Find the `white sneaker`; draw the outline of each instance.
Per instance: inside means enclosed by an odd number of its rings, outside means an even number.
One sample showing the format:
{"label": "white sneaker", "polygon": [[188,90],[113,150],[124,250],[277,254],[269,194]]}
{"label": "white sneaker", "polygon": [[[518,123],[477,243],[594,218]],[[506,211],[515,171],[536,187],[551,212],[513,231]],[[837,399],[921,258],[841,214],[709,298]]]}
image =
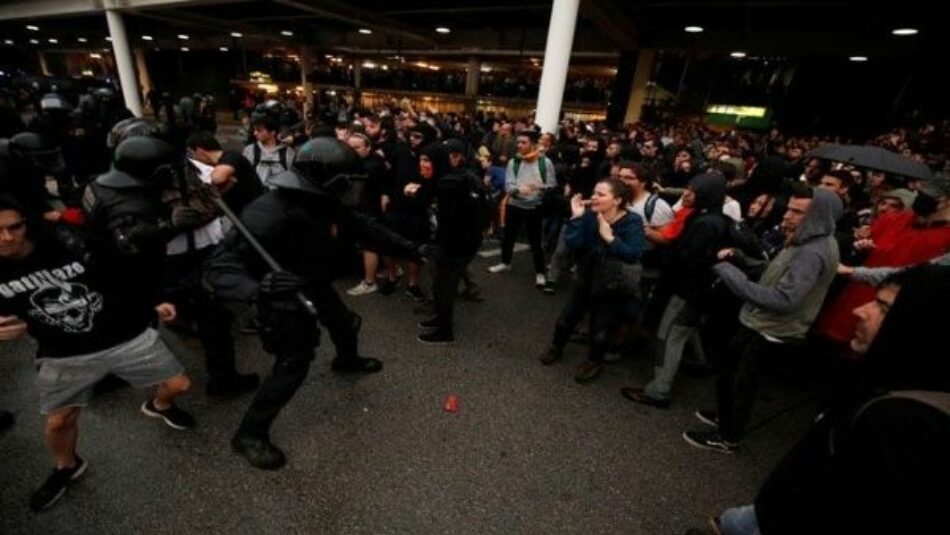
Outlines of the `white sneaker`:
{"label": "white sneaker", "polygon": [[369,284],[365,281],[361,281],[358,285],[346,291],[349,296],[360,296],[370,294],[376,292],[378,288],[377,284],[373,283]]}
{"label": "white sneaker", "polygon": [[500,263],[495,265],[488,268],[488,272],[495,274],[505,272],[510,272],[511,268],[510,264]]}
{"label": "white sneaker", "polygon": [[542,288],[545,286],[546,282],[546,278],[544,274],[536,274],[536,280],[535,284],[537,288]]}

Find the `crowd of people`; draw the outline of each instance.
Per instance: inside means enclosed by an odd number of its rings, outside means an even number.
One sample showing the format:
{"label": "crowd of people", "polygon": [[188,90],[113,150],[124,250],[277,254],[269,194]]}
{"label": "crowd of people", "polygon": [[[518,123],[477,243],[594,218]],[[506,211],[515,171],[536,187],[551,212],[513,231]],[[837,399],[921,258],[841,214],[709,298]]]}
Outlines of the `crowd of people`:
{"label": "crowd of people", "polygon": [[[764,369],[783,361],[827,376],[835,386],[814,426],[771,476],[753,505],[728,510],[713,521],[717,534],[913,531],[938,519],[950,448],[950,376],[934,308],[950,298],[950,177],[947,173],[948,123],[897,129],[863,143],[908,163],[906,174],[859,162],[812,157],[811,152],[840,138],[714,129],[697,118],[620,127],[563,120],[557,132],[543,132],[528,119],[488,114],[440,114],[395,107],[319,109],[308,119],[279,102],[262,103],[251,112],[248,144],[242,152],[227,150],[201,121],[177,128],[182,105],[156,103],[156,120],[130,118],[119,109],[95,130],[95,140],[65,124],[66,98],[51,92],[40,99],[37,116],[0,146],[0,341],[28,334],[38,341],[37,383],[55,470],[30,500],[34,510],[51,506],[88,465],[76,452],[79,413],[108,374],[155,392],[140,410],[178,430],[193,427],[196,419],[174,402],[192,383],[154,329],[159,321],[202,340],[211,396],[230,397],[257,392],[230,445],[255,468],[279,469],[287,459],[271,441],[270,426],[306,378],[319,343],[318,321],[326,328],[337,352],[331,368],[338,373],[378,373],[384,363],[359,355],[360,316],[349,309],[331,284],[355,243],[363,271],[348,296],[391,295],[401,285],[428,318],[420,322],[419,343],[447,345],[456,342],[455,300],[484,301],[476,279],[511,274],[516,241],[527,236],[538,299],[569,293],[547,346],[538,349],[542,365],[559,361],[568,342],[579,335],[590,348],[574,379],[592,383],[618,355],[648,355],[655,361],[652,377],[620,391],[629,401],[659,410],[668,409],[677,393],[676,378],[683,367],[715,376],[715,408],[695,411],[703,428],[682,433],[687,444],[719,453],[736,453],[745,438]],[[238,373],[233,335],[236,326],[253,324],[275,362],[267,378]],[[470,265],[486,238],[501,243],[501,260],[479,276]],[[70,159],[92,142],[101,162]],[[0,426],[13,425],[9,414],[0,412]]]}

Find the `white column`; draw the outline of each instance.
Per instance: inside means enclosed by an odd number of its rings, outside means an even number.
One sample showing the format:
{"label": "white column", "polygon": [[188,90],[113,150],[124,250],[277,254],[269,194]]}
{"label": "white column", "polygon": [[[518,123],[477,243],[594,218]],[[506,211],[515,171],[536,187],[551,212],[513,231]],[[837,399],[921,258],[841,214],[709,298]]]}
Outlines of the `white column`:
{"label": "white column", "polygon": [[140,95],[148,95],[152,89],[152,85],[148,69],[144,50],[141,48],[135,48],[134,53],[136,63],[138,78],[140,82]]}
{"label": "white column", "polygon": [[468,62],[466,76],[465,95],[469,97],[476,97],[478,94],[480,74],[481,64],[480,60],[476,57],[471,57]]}
{"label": "white column", "polygon": [[142,117],[142,104],[135,72],[135,67],[128,41],[121,12],[109,9],[105,12],[112,42],[115,60],[124,99],[126,107],[137,117]]}
{"label": "white column", "polygon": [[310,48],[303,47],[300,52],[301,83],[304,94],[304,120],[306,125],[309,126],[310,122],[309,116],[314,108],[313,86],[309,81],[308,76],[312,67]]}
{"label": "white column", "polygon": [[354,58],[353,70],[354,78],[354,89],[361,89],[362,83],[362,59],[358,58]]}
{"label": "white column", "polygon": [[626,124],[639,122],[642,109],[649,96],[649,89],[648,85],[652,75],[655,59],[655,50],[651,49],[642,49],[638,54],[634,77],[625,115],[624,122]]}
{"label": "white column", "polygon": [[554,0],[543,62],[543,68],[537,103],[536,123],[546,132],[556,132],[567,78],[580,0]]}

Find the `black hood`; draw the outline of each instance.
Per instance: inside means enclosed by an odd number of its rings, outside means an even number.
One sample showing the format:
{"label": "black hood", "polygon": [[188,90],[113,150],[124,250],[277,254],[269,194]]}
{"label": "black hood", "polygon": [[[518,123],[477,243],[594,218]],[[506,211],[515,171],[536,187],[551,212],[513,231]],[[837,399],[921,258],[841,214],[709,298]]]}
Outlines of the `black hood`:
{"label": "black hood", "polygon": [[692,178],[689,183],[689,187],[693,190],[695,197],[694,209],[697,213],[704,212],[712,212],[721,211],[725,200],[726,186],[726,182],[723,176],[717,173],[706,173]]}
{"label": "black hood", "polygon": [[867,378],[876,390],[935,390],[950,392],[950,359],[947,355],[946,344],[946,315],[938,310],[939,306],[950,302],[950,267],[927,265],[910,272],[865,358]]}
{"label": "black hood", "polygon": [[451,170],[448,150],[440,143],[431,143],[421,149],[420,156],[427,156],[432,163],[434,170],[432,179],[438,179],[448,174]]}

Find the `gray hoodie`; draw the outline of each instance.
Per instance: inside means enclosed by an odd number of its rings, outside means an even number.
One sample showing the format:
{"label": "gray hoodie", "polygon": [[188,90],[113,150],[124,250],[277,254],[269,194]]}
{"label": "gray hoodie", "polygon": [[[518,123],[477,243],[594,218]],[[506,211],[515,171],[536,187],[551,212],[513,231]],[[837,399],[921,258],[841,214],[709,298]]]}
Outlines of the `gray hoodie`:
{"label": "gray hoodie", "polygon": [[819,312],[825,296],[835,277],[839,256],[837,244],[834,238],[835,222],[843,213],[843,206],[838,196],[830,192],[818,189],[801,224],[790,242],[769,264],[758,283],[750,281],[744,273],[729,263],[719,263],[712,268],[734,294],[745,301],[739,319],[743,325],[761,334],[780,339],[803,339]]}

